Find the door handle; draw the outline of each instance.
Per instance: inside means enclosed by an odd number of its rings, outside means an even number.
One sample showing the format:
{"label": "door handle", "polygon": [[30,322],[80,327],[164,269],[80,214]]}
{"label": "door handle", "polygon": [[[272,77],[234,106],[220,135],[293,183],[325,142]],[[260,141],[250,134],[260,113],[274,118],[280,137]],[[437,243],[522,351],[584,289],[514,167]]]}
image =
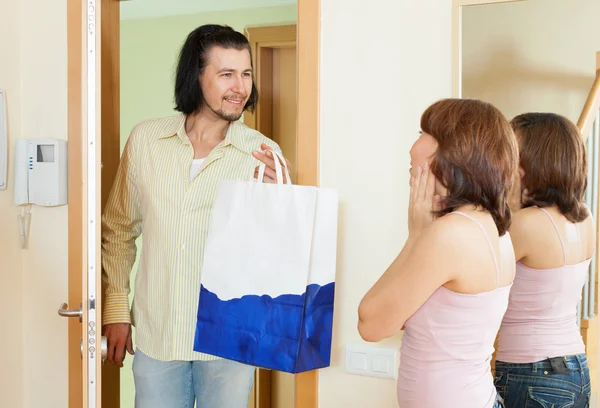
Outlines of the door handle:
{"label": "door handle", "polygon": [[79,322],[82,322],[82,317],[83,313],[82,308],[80,303],[80,309],[70,310],[68,308],[68,304],[64,302],[58,310],[58,314],[63,317],[77,317],[79,318]]}
{"label": "door handle", "polygon": [[101,336],[101,357],[102,361],[106,360],[107,356],[107,337],[105,336]]}
{"label": "door handle", "polygon": [[[101,357],[102,361],[106,360],[107,356],[107,340],[106,336],[101,336]],[[80,343],[80,355],[82,359],[83,357],[83,341],[81,338]]]}

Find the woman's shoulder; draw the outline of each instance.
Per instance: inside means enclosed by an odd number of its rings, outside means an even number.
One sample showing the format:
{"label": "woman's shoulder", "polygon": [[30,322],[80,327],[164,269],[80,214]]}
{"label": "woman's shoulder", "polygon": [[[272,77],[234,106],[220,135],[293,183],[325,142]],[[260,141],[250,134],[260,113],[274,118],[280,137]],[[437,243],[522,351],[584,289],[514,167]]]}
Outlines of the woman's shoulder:
{"label": "woman's shoulder", "polygon": [[483,228],[487,231],[488,227],[496,231],[495,223],[492,217],[489,213],[482,211],[465,212],[459,211],[454,211],[438,218],[433,222],[438,224],[440,229],[471,229],[475,228],[479,229]]}
{"label": "woman's shoulder", "polygon": [[465,245],[472,245],[475,243],[480,242],[487,245],[484,235],[493,240],[498,238],[498,232],[493,219],[490,214],[481,212],[472,214],[460,212],[452,212],[444,215],[435,219],[431,226],[432,231],[439,239],[446,240],[451,240],[452,246],[457,247],[461,247]]}
{"label": "woman's shoulder", "polygon": [[511,225],[509,230],[514,235],[518,234],[520,235],[535,231],[535,226],[542,222],[548,222],[548,215],[539,208],[537,207],[529,207],[518,210],[512,213]]}

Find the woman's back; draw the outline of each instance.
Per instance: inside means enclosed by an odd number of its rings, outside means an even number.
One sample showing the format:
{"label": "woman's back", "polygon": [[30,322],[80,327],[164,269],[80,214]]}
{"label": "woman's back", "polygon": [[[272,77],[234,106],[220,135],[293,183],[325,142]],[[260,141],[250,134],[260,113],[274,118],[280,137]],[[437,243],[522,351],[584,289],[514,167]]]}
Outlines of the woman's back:
{"label": "woman's back", "polygon": [[595,244],[593,220],[591,216],[579,223],[572,223],[554,207],[545,208],[529,207],[516,214],[512,230],[516,255],[525,254],[517,265],[517,272],[510,296],[509,305],[499,333],[497,359],[504,362],[523,363],[535,362],[558,356],[577,355],[585,352],[577,323],[576,308],[581,299],[581,292],[588,275],[589,267]]}
{"label": "woman's back", "polygon": [[496,399],[496,393],[489,367],[496,335],[508,303],[508,297],[515,270],[514,254],[510,237],[507,233],[500,238],[490,215],[482,211],[469,211],[468,213],[454,212],[440,219],[462,245],[462,250],[440,248],[437,255],[443,259],[451,257],[465,260],[460,277],[439,288],[419,310],[406,322],[401,351],[401,361],[398,384],[398,399],[402,408],[489,407],[493,406]]}

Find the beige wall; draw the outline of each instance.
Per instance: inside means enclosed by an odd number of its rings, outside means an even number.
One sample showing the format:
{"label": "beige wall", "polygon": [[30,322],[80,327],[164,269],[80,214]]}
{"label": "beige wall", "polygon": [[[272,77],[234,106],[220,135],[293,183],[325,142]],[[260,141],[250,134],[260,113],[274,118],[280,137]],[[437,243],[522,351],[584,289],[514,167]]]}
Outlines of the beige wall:
{"label": "beige wall", "polygon": [[[320,180],[322,186],[338,188],[340,195],[340,218],[332,367],[321,371],[319,383],[319,408],[370,408],[375,407],[392,408],[397,406],[395,381],[356,376],[346,374],[344,348],[347,343],[362,343],[356,328],[358,303],[364,294],[397,255],[407,237],[407,222],[409,150],[417,136],[420,115],[425,108],[437,99],[451,96],[451,0],[370,0],[367,7],[361,0],[323,0],[322,11],[320,100],[321,105]],[[397,336],[376,346],[399,347],[401,338]]]}
{"label": "beige wall", "polygon": [[595,53],[600,50],[600,2],[596,0],[529,0],[522,2],[467,7],[463,11],[463,96],[484,99],[496,105],[510,118],[527,111],[547,111],[562,114],[574,121],[578,119],[594,79],[596,59]]}
{"label": "beige wall", "polygon": [[9,117],[9,141],[10,145],[8,190],[0,192],[0,309],[2,362],[0,366],[0,407],[49,407],[64,408],[67,404],[67,322],[56,314],[59,304],[67,299],[67,207],[49,208],[34,207],[32,211],[29,249],[20,249],[16,215],[20,209],[13,205],[13,162],[15,141],[20,138],[67,138],[67,78],[66,1],[35,0],[24,2],[1,0],[0,5],[0,86],[7,90]]}
{"label": "beige wall", "polygon": [[[0,365],[0,407],[23,407],[23,361],[24,357],[22,312],[23,272],[21,252],[19,248],[19,232],[16,220],[18,210],[12,203],[13,196],[12,168],[9,172],[8,189],[0,192],[0,325],[2,332],[0,339],[0,350],[2,350],[2,361]],[[18,40],[20,32],[20,4],[12,1],[0,1],[0,14],[3,18],[0,24],[0,87],[6,90],[8,117],[8,130],[10,150],[9,157],[9,165],[13,165],[11,161],[15,139],[20,135],[21,129],[20,49]]]}

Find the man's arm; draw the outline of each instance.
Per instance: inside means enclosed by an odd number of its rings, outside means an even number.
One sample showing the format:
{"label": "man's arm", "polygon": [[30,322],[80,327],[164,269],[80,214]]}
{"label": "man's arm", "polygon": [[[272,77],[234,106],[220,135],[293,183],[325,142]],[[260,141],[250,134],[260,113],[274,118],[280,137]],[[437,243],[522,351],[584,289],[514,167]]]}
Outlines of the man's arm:
{"label": "man's arm", "polygon": [[136,258],[136,247],[135,240],[141,233],[141,216],[139,195],[137,185],[136,165],[135,134],[134,129],[125,147],[103,216],[102,249],[103,280],[106,286],[103,321],[103,325],[118,323],[131,323],[128,297],[130,290],[130,273]]}

